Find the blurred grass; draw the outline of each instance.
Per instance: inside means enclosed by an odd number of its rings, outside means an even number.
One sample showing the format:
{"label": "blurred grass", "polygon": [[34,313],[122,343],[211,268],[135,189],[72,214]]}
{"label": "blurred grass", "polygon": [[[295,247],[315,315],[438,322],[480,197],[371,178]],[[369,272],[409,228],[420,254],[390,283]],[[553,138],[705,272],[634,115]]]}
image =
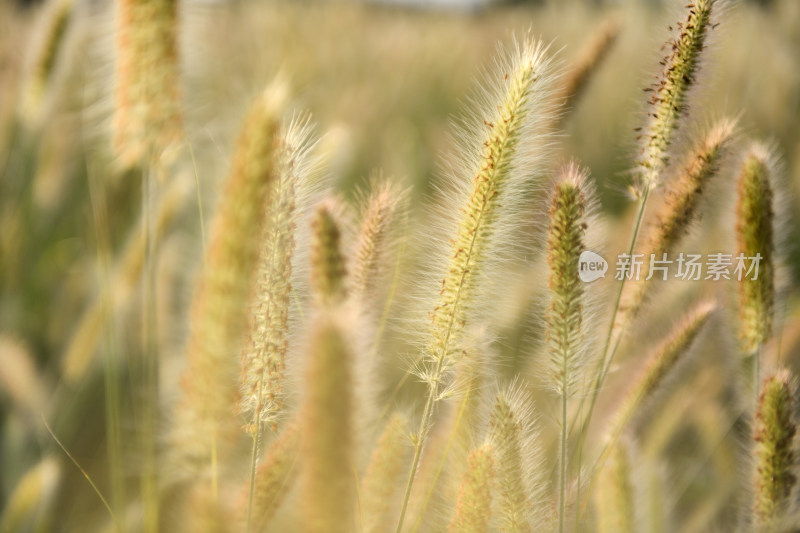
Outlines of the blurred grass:
{"label": "blurred grass", "polygon": [[[668,35],[664,20],[673,20],[675,9],[653,2],[624,4],[612,9],[579,2],[497,6],[477,13],[431,12],[348,2],[236,2],[222,4],[182,3],[182,51],[187,132],[197,158],[204,210],[211,213],[239,122],[251,98],[279,73],[291,83],[297,109],[309,109],[325,136],[321,142],[336,149],[331,164],[337,188],[348,195],[377,168],[412,187],[412,212],[420,212],[429,202],[448,154],[455,150],[450,121],[464,113],[482,67],[492,60],[497,42],[530,29],[551,45],[566,68],[594,28],[612,12],[622,23],[622,35],[583,96],[558,141],[558,153],[572,155],[589,167],[598,185],[604,212],[626,227],[629,160],[635,149],[633,127],[641,123],[642,90],[659,59],[655,51]],[[110,256],[117,258],[141,209],[142,177],[135,172],[106,180],[111,165],[96,161],[108,150],[103,141],[111,83],[103,33],[95,28],[109,22],[93,2],[82,3],[68,32],[79,35],[59,51],[59,60],[72,70],[56,79],[43,127],[31,128],[18,119],[18,104],[41,8],[22,10],[5,1],[0,4],[0,334],[22,340],[45,382],[59,383],[60,357],[81,314],[102,289],[107,273],[98,258],[98,231],[107,232]],[[767,9],[750,2],[737,2],[718,31],[701,75],[702,87],[692,96],[691,111],[701,126],[724,114],[739,116],[745,134],[774,142],[790,187],[789,212],[799,211],[800,165],[800,1],[777,0]],[[54,419],[54,431],[104,492],[109,490],[103,406],[103,374],[95,371],[75,387],[56,386],[44,415]],[[23,475],[53,447],[40,425],[18,411],[0,386],[0,510]],[[62,531],[81,531],[84,524],[102,523],[108,518],[79,473],[62,461],[63,478],[54,512]],[[186,264],[172,288],[170,308],[183,317],[192,287],[191,276],[201,262],[197,211],[182,214],[179,252],[167,252]],[[692,455],[698,446],[718,460],[714,476],[729,467],[727,455],[717,455],[713,438],[696,423],[664,441],[660,453],[673,458]],[[136,358],[139,326],[138,300],[111,323]],[[714,490],[688,479],[686,492],[677,495],[675,515],[689,516],[694,495]],[[531,333],[512,323],[503,355],[514,359],[526,344],[513,341]],[[124,445],[124,482],[133,486],[139,459],[133,445]],[[99,229],[90,202],[90,179],[107,208],[109,220]],[[136,397],[132,393],[122,397],[122,432],[130,436]],[[798,369],[796,319],[783,358]],[[800,248],[788,248],[795,288],[800,277]],[[683,300],[677,295],[675,304],[654,313],[662,324]],[[181,324],[167,334],[172,348],[181,346]],[[91,112],[83,107],[94,92],[104,95]],[[800,242],[800,229],[792,226],[788,243]],[[654,330],[637,333],[645,343]],[[118,379],[128,379],[123,365]],[[700,375],[695,382],[713,379]]]}

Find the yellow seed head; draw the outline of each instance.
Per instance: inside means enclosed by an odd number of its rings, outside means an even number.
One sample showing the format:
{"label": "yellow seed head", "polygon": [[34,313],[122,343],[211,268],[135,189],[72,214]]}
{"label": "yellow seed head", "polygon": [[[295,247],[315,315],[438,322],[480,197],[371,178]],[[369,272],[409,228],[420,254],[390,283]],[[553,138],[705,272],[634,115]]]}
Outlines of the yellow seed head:
{"label": "yellow seed head", "polygon": [[302,505],[306,514],[302,531],[313,533],[349,533],[353,531],[355,506],[353,472],[353,428],[352,369],[353,355],[342,324],[333,317],[331,312],[322,311],[312,329],[308,355],[308,370],[306,378],[306,397],[302,411],[303,440],[301,462],[303,468],[302,491]]}
{"label": "yellow seed head", "polygon": [[396,412],[391,417],[380,436],[373,452],[361,486],[361,506],[364,522],[364,532],[376,533],[390,530],[396,519],[391,513],[394,499],[400,489],[406,466],[409,448],[408,431],[408,419],[403,415]]}
{"label": "yellow seed head", "polygon": [[450,523],[448,529],[449,533],[488,533],[491,516],[492,490],[495,480],[495,461],[493,447],[488,444],[474,450],[467,459],[467,468],[463,476],[456,506],[455,514]]}
{"label": "yellow seed head", "polygon": [[747,353],[753,353],[769,339],[772,328],[775,293],[775,262],[773,189],[771,185],[770,168],[768,151],[762,145],[754,145],[747,156],[742,167],[738,184],[738,203],[736,209],[736,220],[737,253],[749,257],[760,255],[757,280],[754,275],[745,277],[737,283],[739,294],[740,337],[743,350]]}
{"label": "yellow seed head", "polygon": [[168,147],[180,141],[182,134],[179,87],[178,22],[178,0],[117,0],[116,73],[115,102],[112,139],[113,149],[121,168],[127,168],[140,163],[148,157],[157,156]]}
{"label": "yellow seed head", "polygon": [[[292,488],[296,476],[298,448],[301,440],[300,426],[296,423],[290,423],[268,447],[256,472],[252,514],[252,522],[255,531],[263,531],[270,520],[274,515]],[[246,497],[241,500],[246,502]]]}
{"label": "yellow seed head", "polygon": [[594,492],[598,521],[598,533],[631,533],[635,532],[634,523],[634,512],[636,505],[632,483],[628,452],[623,442],[618,442],[611,453],[611,458],[607,467],[600,475],[600,488]]}
{"label": "yellow seed head", "polygon": [[638,164],[642,188],[649,188],[658,182],[669,161],[669,150],[673,136],[679,125],[679,120],[685,111],[688,92],[695,80],[708,32],[711,28],[711,15],[717,0],[693,0],[686,5],[688,13],[685,21],[678,22],[678,36],[666,43],[667,55],[662,62],[663,68],[655,84],[646,90],[651,92],[648,111],[648,120],[643,137],[643,145]]}
{"label": "yellow seed head", "polygon": [[312,222],[311,274],[312,288],[318,302],[324,305],[334,305],[342,302],[346,296],[345,275],[346,271],[345,262],[341,248],[341,232],[335,217],[335,208],[331,202],[325,202],[318,207]]}
{"label": "yellow seed head", "polygon": [[795,474],[795,444],[797,408],[790,381],[790,375],[787,370],[783,370],[764,380],[757,410],[754,435],[755,445],[756,480],[755,485],[755,513],[759,531],[772,531],[771,526],[787,512],[792,510],[790,496],[797,481]]}
{"label": "yellow seed head", "polygon": [[211,464],[211,459],[228,437],[239,432],[235,414],[238,409],[239,392],[236,382],[237,371],[236,356],[242,346],[246,329],[248,304],[256,276],[263,224],[271,185],[275,172],[274,152],[280,99],[274,91],[267,91],[255,104],[248,114],[241,132],[221,203],[215,216],[204,268],[191,310],[190,334],[187,345],[187,364],[182,380],[184,397],[177,411],[178,436],[182,452],[205,466]]}
{"label": "yellow seed head", "polygon": [[550,303],[546,317],[547,323],[547,337],[550,350],[553,383],[560,394],[569,396],[576,378],[575,373],[579,363],[578,353],[582,340],[583,298],[583,283],[579,277],[579,256],[585,250],[584,237],[587,226],[586,219],[587,202],[584,192],[585,174],[573,163],[563,169],[553,192],[549,217],[549,226],[547,240],[547,261],[549,269],[548,283]]}

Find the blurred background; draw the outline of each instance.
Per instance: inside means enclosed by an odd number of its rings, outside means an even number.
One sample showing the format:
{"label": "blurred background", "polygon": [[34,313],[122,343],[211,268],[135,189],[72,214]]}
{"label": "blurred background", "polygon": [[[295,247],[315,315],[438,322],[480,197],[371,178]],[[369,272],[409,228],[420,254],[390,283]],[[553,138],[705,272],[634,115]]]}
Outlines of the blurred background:
{"label": "blurred background", "polygon": [[[378,170],[411,188],[411,214],[426,207],[448,156],[455,150],[452,124],[468,110],[477,82],[495,55],[497,44],[528,31],[546,41],[567,74],[584,48],[609,19],[618,23],[619,35],[562,125],[554,147],[562,160],[572,156],[590,169],[611,228],[628,223],[631,160],[636,154],[635,128],[643,124],[644,88],[658,69],[659,49],[679,15],[682,2],[650,0],[584,1],[377,0],[369,2],[189,0],[179,2],[181,86],[186,134],[192,149],[189,172],[195,172],[206,212],[210,214],[243,113],[253,97],[278,75],[288,81],[297,113],[307,109],[316,124],[335,188],[347,197]],[[80,379],[64,380],[61,361],[106,283],[112,258],[120,257],[145,197],[141,179],[135,173],[113,171],[108,143],[113,81],[113,8],[107,0],[74,0],[58,31],[58,46],[48,46],[55,4],[31,0],[0,0],[0,510],[25,478],[51,488],[29,528],[40,531],[82,531],[81,524],[104,524],[106,514],[79,471],[67,463],[55,470],[53,440],[40,423],[42,413],[79,464],[104,488],[107,465],[105,400],[108,396],[101,370],[84,370]],[[775,148],[786,187],[780,194],[788,213],[798,212],[800,183],[800,3],[796,0],[726,1],[723,22],[714,32],[697,87],[690,98],[691,132],[699,133],[722,116],[738,117],[742,136],[765,141]],[[196,210],[187,209],[155,269],[160,301],[173,319],[161,328],[163,345],[180,355],[194,270],[201,261],[200,228]],[[124,295],[95,313],[112,312],[120,336],[108,339],[98,318],[94,333],[106,349],[123,351],[140,333],[138,277],[122,278]],[[791,223],[784,228],[790,295],[800,281],[800,230]],[[800,329],[797,319],[787,338],[797,346]],[[45,85],[36,80],[43,61],[49,68]],[[710,488],[692,485],[687,502]],[[713,375],[696,378],[713,384]],[[712,408],[701,416],[715,418]],[[24,477],[37,467],[35,478]]]}

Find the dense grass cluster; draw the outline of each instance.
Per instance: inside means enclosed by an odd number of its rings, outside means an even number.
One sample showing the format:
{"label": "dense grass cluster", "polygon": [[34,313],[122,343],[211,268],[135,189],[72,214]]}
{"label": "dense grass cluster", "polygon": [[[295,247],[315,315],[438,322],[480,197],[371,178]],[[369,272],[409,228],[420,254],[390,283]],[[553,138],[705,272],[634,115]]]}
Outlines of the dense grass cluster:
{"label": "dense grass cluster", "polygon": [[[394,11],[367,5],[269,2],[210,5],[172,0],[52,1],[37,11],[0,6],[0,19],[14,20],[18,30],[0,38],[0,107],[0,531],[227,532],[482,532],[795,531],[800,529],[797,438],[800,317],[796,308],[792,216],[797,126],[766,118],[760,94],[738,98],[733,80],[762,77],[757,64],[738,65],[724,29],[745,30],[747,20],[765,20],[784,40],[797,42],[800,11],[790,0],[759,8],[713,0],[682,2],[670,12],[630,7],[610,13],[577,6],[497,6],[475,15]],[[469,46],[503,37],[492,68],[482,70],[467,106],[455,105],[465,80],[442,74],[448,59],[471,57]],[[635,28],[667,28],[654,83],[632,77],[623,54],[645,42]],[[583,48],[570,56],[536,37],[535,30],[565,13],[582,22],[560,28]],[[788,97],[771,101],[788,117],[800,107],[800,79],[774,79]],[[244,54],[234,30],[272,39],[264,51]],[[387,75],[405,65],[419,90],[409,97]],[[586,279],[584,252],[607,259],[605,276]],[[440,118],[458,109],[460,118],[449,141],[436,134]],[[356,50],[359,39],[397,54],[397,62]],[[512,35],[495,31],[522,17],[534,26]],[[789,43],[763,43],[770,54],[799,55]],[[427,162],[442,145],[449,158],[435,174]],[[706,260],[701,274],[687,277],[688,257]],[[623,103],[616,99],[629,84],[645,90]],[[599,157],[604,127],[619,134]],[[416,40],[425,28],[444,32],[439,41]],[[225,37],[225,46],[204,48],[202,36]],[[726,110],[704,103],[720,95],[733,101]],[[310,68],[308,46],[326,57]],[[10,50],[32,41],[24,61]]]}

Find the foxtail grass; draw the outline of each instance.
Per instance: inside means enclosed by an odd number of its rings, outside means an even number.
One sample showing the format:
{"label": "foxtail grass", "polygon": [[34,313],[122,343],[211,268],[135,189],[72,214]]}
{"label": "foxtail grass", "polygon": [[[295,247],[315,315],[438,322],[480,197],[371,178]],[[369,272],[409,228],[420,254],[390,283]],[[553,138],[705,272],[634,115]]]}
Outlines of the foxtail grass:
{"label": "foxtail grass", "polygon": [[[693,223],[700,215],[700,203],[709,184],[718,172],[720,162],[733,136],[735,125],[733,121],[725,119],[716,124],[690,152],[676,180],[670,184],[665,193],[665,202],[660,212],[656,215],[654,224],[644,246],[645,260],[653,256],[658,260],[673,252]],[[650,270],[649,259],[645,264],[642,274],[642,279],[634,280],[629,287],[629,292],[623,302],[618,323],[623,327],[635,318],[644,302],[648,291],[653,286],[649,281],[657,274]]]}
{"label": "foxtail grass", "polygon": [[246,118],[239,137],[225,189],[215,217],[202,275],[191,309],[190,335],[186,346],[187,364],[182,380],[183,397],[176,410],[176,443],[181,455],[202,469],[211,468],[212,485],[216,483],[216,468],[221,445],[239,432],[238,425],[231,415],[238,410],[239,392],[236,386],[237,365],[235,355],[242,347],[246,330],[248,303],[257,275],[263,225],[266,217],[264,211],[270,200],[270,190],[277,168],[275,152],[283,94],[281,87],[272,87],[257,98]]}
{"label": "foxtail grass", "polygon": [[297,476],[297,469],[298,450],[301,440],[301,429],[299,424],[293,421],[270,443],[256,471],[252,488],[248,486],[247,497],[249,528],[255,531],[263,531],[285,500]]}
{"label": "foxtail grass", "polygon": [[29,71],[22,91],[22,101],[19,108],[23,119],[29,126],[37,127],[43,118],[46,97],[57,70],[59,58],[63,56],[63,50],[74,7],[74,0],[54,0],[49,2],[43,14],[39,25],[36,45],[32,49],[33,53],[30,59]]}
{"label": "foxtail grass", "polygon": [[630,461],[626,447],[622,441],[615,443],[608,466],[600,475],[602,490],[595,491],[595,506],[597,517],[597,533],[635,533],[634,516],[636,505],[632,483]]}
{"label": "foxtail grass", "polygon": [[336,219],[338,208],[332,200],[328,200],[319,205],[312,220],[311,269],[311,288],[318,305],[323,308],[336,306],[344,301],[347,294],[346,277],[346,263],[342,250],[340,226]]}
{"label": "foxtail grass", "polygon": [[521,389],[517,384],[512,386],[496,395],[490,417],[488,438],[495,450],[497,462],[497,519],[502,531],[513,533],[529,533],[533,531],[531,518],[537,516],[539,502],[535,500],[536,481],[531,470],[535,468],[531,456],[538,448],[533,423],[533,416],[530,398]]}
{"label": "foxtail grass", "polygon": [[790,375],[786,369],[764,380],[756,414],[754,435],[755,483],[754,491],[755,501],[754,505],[756,530],[760,532],[772,532],[785,514],[795,510],[796,506],[791,497],[794,488],[797,483],[796,472],[796,459],[797,407]]}
{"label": "foxtail grass", "polygon": [[620,33],[621,25],[617,17],[609,17],[594,31],[587,41],[579,51],[575,60],[562,85],[563,103],[564,112],[561,116],[562,124],[575,107],[591,80],[610,52]]}
{"label": "foxtail grass", "polygon": [[274,155],[276,167],[275,177],[270,185],[269,203],[265,208],[264,234],[260,246],[258,273],[252,301],[248,338],[242,354],[242,373],[243,377],[241,407],[252,441],[250,472],[251,487],[248,508],[248,525],[250,520],[256,477],[256,466],[264,429],[268,427],[275,429],[283,403],[283,387],[286,355],[289,347],[289,315],[292,304],[292,278],[296,228],[299,211],[298,202],[298,189],[303,189],[308,169],[307,159],[310,142],[307,127],[299,122],[286,127],[277,140]]}
{"label": "foxtail grass", "polygon": [[[687,19],[678,23],[678,35],[665,43],[668,53],[661,62],[662,70],[656,77],[657,82],[644,90],[652,94],[648,104],[646,125],[642,128],[640,153],[634,169],[637,181],[634,191],[638,198],[638,208],[627,253],[632,257],[651,189],[659,183],[670,159],[669,148],[686,112],[688,95],[695,82],[709,30],[713,29],[712,14],[717,0],[696,0],[686,4]],[[628,272],[623,272],[611,313],[611,317],[596,370],[594,383],[589,395],[589,406],[579,428],[579,456],[582,455],[583,442],[594,412],[597,398],[613,361],[624,331],[624,326],[615,334],[620,309]],[[577,412],[584,411],[582,404]]]}
{"label": "foxtail grass", "polygon": [[0,531],[6,532],[31,530],[49,522],[42,519],[58,488],[61,478],[61,467],[56,457],[48,456],[28,471],[20,478],[15,487],[7,496],[0,518]]}
{"label": "foxtail grass", "polygon": [[559,531],[563,532],[565,527],[566,501],[566,489],[568,466],[567,438],[568,430],[568,403],[579,380],[578,371],[582,367],[583,321],[584,308],[583,295],[584,285],[578,274],[580,254],[585,250],[585,241],[587,202],[585,189],[586,175],[574,164],[569,164],[561,172],[552,194],[547,241],[548,285],[550,302],[546,317],[547,328],[546,333],[549,347],[551,380],[560,398],[561,405],[559,463]]}
{"label": "foxtail grass", "polygon": [[321,310],[312,327],[307,354],[309,358],[306,379],[306,396],[302,410],[302,429],[301,462],[303,470],[301,488],[302,507],[305,513],[301,530],[311,533],[351,533],[355,526],[355,487],[352,470],[354,466],[353,416],[352,371],[354,356],[343,317],[336,317],[334,310]]}
{"label": "foxtail grass", "polygon": [[353,255],[350,280],[352,297],[357,301],[364,303],[373,297],[383,274],[387,269],[387,261],[390,257],[393,246],[392,226],[398,223],[406,198],[406,192],[400,189],[388,179],[381,180],[373,179],[369,193],[363,201],[363,210],[355,250]]}
{"label": "foxtail grass", "polygon": [[364,533],[377,533],[389,530],[393,522],[393,502],[402,483],[402,475],[407,461],[410,442],[408,438],[408,419],[396,411],[388,420],[374,448],[361,485],[361,512]]}
{"label": "foxtail grass", "polygon": [[772,330],[775,295],[775,217],[770,158],[768,150],[760,144],[752,146],[743,163],[738,182],[738,202],[736,208],[736,226],[737,252],[746,258],[759,257],[757,278],[755,272],[749,277],[745,276],[737,284],[739,295],[739,334],[744,354],[752,355],[769,339]]}
{"label": "foxtail grass", "polygon": [[129,168],[159,156],[166,149],[180,142],[182,135],[182,121],[181,116],[178,38],[178,0],[116,0],[116,62],[115,99],[112,138],[112,147],[121,168]]}
{"label": "foxtail grass", "polygon": [[470,452],[467,461],[467,465],[461,483],[455,513],[448,527],[449,533],[485,533],[489,531],[489,527],[492,516],[492,489],[495,482],[496,468],[494,450],[490,444],[486,444]]}
{"label": "foxtail grass", "polygon": [[679,127],[681,117],[685,115],[689,90],[695,82],[702,52],[705,47],[708,33],[712,28],[712,13],[718,0],[693,0],[686,5],[687,15],[685,20],[677,23],[678,35],[666,43],[668,53],[661,63],[663,68],[654,85],[644,90],[651,93],[648,111],[648,121],[642,135],[643,141],[637,169],[639,173],[641,194],[659,182],[663,171],[670,162],[670,150],[675,132]]}
{"label": "foxtail grass", "polygon": [[[501,202],[505,202],[515,166],[515,158],[522,142],[522,135],[544,114],[539,97],[546,84],[549,65],[543,45],[527,40],[518,45],[508,63],[503,65],[501,87],[491,109],[491,115],[482,119],[486,130],[481,150],[467,171],[474,174],[461,177],[466,197],[451,242],[448,262],[444,269],[437,303],[430,314],[431,324],[420,377],[429,388],[414,446],[414,454],[396,532],[401,533],[409,499],[427,434],[430,430],[435,405],[442,397],[444,386],[452,368],[462,357],[465,348],[462,344],[462,336],[470,312],[475,305],[478,292],[476,283],[486,262],[491,240],[498,226]],[[467,188],[468,179],[472,185]]]}

